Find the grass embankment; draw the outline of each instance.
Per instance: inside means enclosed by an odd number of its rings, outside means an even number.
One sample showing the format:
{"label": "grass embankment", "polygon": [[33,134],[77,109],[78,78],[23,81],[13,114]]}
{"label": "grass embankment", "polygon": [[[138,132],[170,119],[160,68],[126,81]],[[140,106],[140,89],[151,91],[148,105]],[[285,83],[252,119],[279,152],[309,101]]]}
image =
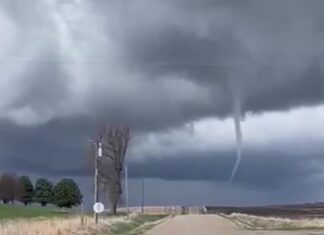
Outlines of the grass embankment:
{"label": "grass embankment", "polygon": [[166,215],[138,215],[130,219],[130,221],[126,222],[120,222],[112,225],[109,235],[139,235],[150,229],[157,224],[162,221],[162,219],[166,217]]}
{"label": "grass embankment", "polygon": [[52,217],[59,217],[66,216],[69,214],[64,212],[57,209],[44,207],[40,207],[31,205],[30,206],[12,205],[2,205],[4,204],[0,205],[0,220],[5,219],[11,219],[28,218],[47,217],[45,218]]}

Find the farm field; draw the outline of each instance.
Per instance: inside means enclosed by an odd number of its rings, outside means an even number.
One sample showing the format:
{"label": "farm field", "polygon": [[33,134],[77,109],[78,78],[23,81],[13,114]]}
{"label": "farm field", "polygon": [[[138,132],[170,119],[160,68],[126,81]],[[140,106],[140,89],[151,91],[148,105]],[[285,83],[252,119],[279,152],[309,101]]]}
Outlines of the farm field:
{"label": "farm field", "polygon": [[4,204],[0,205],[0,220],[3,219],[13,219],[26,218],[47,217],[45,218],[52,217],[58,217],[67,216],[70,214],[56,208],[43,207],[37,206],[32,206],[12,205],[2,205]]}
{"label": "farm field", "polygon": [[309,219],[316,218],[324,218],[324,203],[316,203],[314,204],[310,204],[288,205],[270,206],[258,207],[206,207],[208,214],[224,214],[228,215],[234,213],[246,214],[251,215],[267,217],[272,217],[287,218],[296,219],[305,218]]}

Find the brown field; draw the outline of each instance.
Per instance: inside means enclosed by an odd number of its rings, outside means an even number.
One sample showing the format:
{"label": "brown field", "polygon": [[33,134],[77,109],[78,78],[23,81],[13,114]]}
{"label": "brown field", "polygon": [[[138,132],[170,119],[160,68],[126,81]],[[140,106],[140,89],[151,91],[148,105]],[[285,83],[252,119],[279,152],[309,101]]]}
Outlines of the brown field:
{"label": "brown field", "polygon": [[314,203],[316,204],[311,204],[289,205],[276,206],[254,207],[206,207],[208,214],[223,214],[228,215],[233,213],[237,213],[251,215],[266,217],[277,217],[282,218],[301,219],[324,218],[324,203]]}

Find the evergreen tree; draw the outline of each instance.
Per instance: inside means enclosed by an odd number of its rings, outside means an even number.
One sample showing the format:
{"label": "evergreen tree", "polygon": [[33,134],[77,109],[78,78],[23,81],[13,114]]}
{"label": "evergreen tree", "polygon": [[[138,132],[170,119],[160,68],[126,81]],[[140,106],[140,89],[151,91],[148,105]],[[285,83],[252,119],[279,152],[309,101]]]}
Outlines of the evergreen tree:
{"label": "evergreen tree", "polygon": [[26,205],[33,202],[34,192],[34,188],[32,183],[29,177],[27,176],[22,176],[18,178],[17,184],[17,188],[16,199]]}
{"label": "evergreen tree", "polygon": [[38,179],[35,185],[35,201],[39,203],[43,206],[45,206],[49,203],[53,202],[53,186],[51,182],[44,178],[39,178],[41,179]]}
{"label": "evergreen tree", "polygon": [[58,182],[54,188],[54,201],[57,206],[61,208],[63,207],[70,208],[73,206],[77,206],[81,204],[82,200],[82,195],[78,186],[72,179],[63,179],[59,182]]}

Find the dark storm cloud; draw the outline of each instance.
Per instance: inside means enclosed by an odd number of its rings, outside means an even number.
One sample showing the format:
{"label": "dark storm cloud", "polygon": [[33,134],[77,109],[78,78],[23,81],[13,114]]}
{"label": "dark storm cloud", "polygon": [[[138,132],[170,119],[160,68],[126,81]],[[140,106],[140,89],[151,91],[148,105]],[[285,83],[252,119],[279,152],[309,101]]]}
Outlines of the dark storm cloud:
{"label": "dark storm cloud", "polygon": [[[321,27],[324,19],[316,8],[324,7],[323,3],[319,1],[271,1],[271,3],[264,1],[246,1],[240,4],[236,1],[230,1],[226,4],[222,1],[200,1],[199,4],[186,1],[186,7],[183,1],[177,1],[169,4],[171,9],[178,14],[170,16],[171,20],[152,20],[152,24],[129,24],[133,27],[121,36],[121,46],[124,47],[125,59],[131,67],[139,70],[152,79],[166,79],[165,75],[175,75],[184,79],[188,79],[209,88],[212,93],[216,93],[214,98],[221,98],[227,106],[231,104],[233,93],[239,91],[245,111],[259,112],[268,110],[285,109],[301,106],[322,103],[324,96],[323,49],[322,42],[324,38],[324,33]],[[229,110],[216,106],[214,110],[214,115],[228,115]],[[197,18],[203,22],[198,25],[194,25]],[[204,33],[199,32],[204,25],[206,28]],[[222,18],[216,18],[223,13],[226,15]],[[225,90],[219,97],[219,90]],[[125,18],[132,20],[132,15]]]}
{"label": "dark storm cloud", "polygon": [[[31,11],[27,13],[21,10],[25,4],[19,1],[5,1],[2,5],[2,11],[12,19],[17,28],[16,45],[24,50],[16,50],[13,55],[27,56],[30,61],[27,71],[21,75],[33,88],[26,88],[17,101],[12,101],[13,105],[32,107],[36,116],[42,116],[41,108],[46,107],[52,111],[47,120],[63,117],[68,113],[78,115],[81,111],[99,119],[124,120],[141,129],[162,129],[167,127],[178,126],[186,122],[209,116],[225,117],[231,115],[233,99],[238,96],[245,112],[261,112],[269,110],[287,109],[305,105],[315,105],[323,101],[323,31],[321,26],[324,20],[319,11],[323,4],[321,1],[271,1],[207,1],[139,1],[97,1],[78,3],[74,1],[59,1],[55,3],[31,4],[25,5]],[[86,89],[84,93],[79,93],[72,89],[77,81],[85,84]],[[36,41],[41,46],[35,52],[27,50],[29,45]],[[77,27],[78,18],[84,24],[82,28]],[[87,102],[75,105],[85,97]],[[96,42],[99,36],[105,39]],[[75,56],[71,56],[74,52],[79,52]],[[98,31],[90,31],[95,27]]]}
{"label": "dark storm cloud", "polygon": [[[250,57],[247,53],[241,52],[243,49],[238,40],[227,30],[221,32],[216,36],[202,37],[193,32],[174,26],[167,28],[157,28],[154,37],[149,33],[137,34],[125,37],[127,49],[125,51],[130,53],[130,55],[127,54],[126,60],[130,59],[130,64],[136,63],[141,68],[143,68],[143,72],[154,78],[158,78],[164,74],[178,74],[183,77],[205,85],[222,85],[228,79],[229,71],[242,63],[241,59],[250,59],[245,57]],[[229,61],[234,55],[242,58],[233,58],[233,61]],[[252,68],[256,65],[250,64]]]}
{"label": "dark storm cloud", "polygon": [[[245,98],[244,103],[246,111],[254,111],[259,112],[265,110],[286,110],[290,108],[301,106],[309,106],[318,104],[323,102],[324,98],[324,72],[322,60],[315,60],[303,71],[298,75],[296,77],[294,82],[286,80],[279,81],[280,86],[277,84],[270,84],[270,83],[262,85],[261,89],[254,92],[254,94]],[[270,80],[271,80],[271,76],[275,76],[270,71],[269,74],[262,75]]]}
{"label": "dark storm cloud", "polygon": [[89,137],[93,131],[92,126],[88,126],[89,120],[81,119],[76,120],[65,121],[55,121],[35,127],[18,127],[7,122],[1,122],[0,129],[2,134],[0,137],[1,144],[0,149],[2,153],[0,159],[1,171],[20,171],[37,172],[50,175],[85,175],[89,172],[86,166],[87,162],[86,158],[89,150]]}
{"label": "dark storm cloud", "polygon": [[[121,118],[145,129],[162,129],[208,116],[222,117],[231,115],[233,99],[238,95],[245,112],[260,112],[272,110],[284,110],[301,106],[315,105],[323,102],[324,87],[323,80],[323,31],[321,27],[323,18],[318,10],[324,4],[318,0],[306,3],[302,1],[274,1],[270,3],[265,1],[201,1],[160,1],[110,2],[99,1],[92,4],[94,9],[99,3],[102,13],[112,7],[119,22],[116,26],[109,16],[104,17],[107,26],[114,25],[111,35],[121,55],[123,67],[147,81],[146,87],[141,87],[142,92],[114,109],[105,116]],[[148,95],[149,103],[143,103],[147,108],[136,108],[141,105],[136,96],[144,96],[147,90],[154,90],[161,85],[161,81],[167,83],[175,80],[186,81],[201,89],[193,94],[198,97],[203,92],[208,93],[208,98],[197,103],[189,99],[185,102],[175,99],[170,101],[160,94],[157,102],[154,92]],[[165,93],[183,93],[182,86],[168,88]]]}
{"label": "dark storm cloud", "polygon": [[[233,151],[223,152],[213,152],[181,153],[175,156],[164,158],[151,158],[141,162],[134,162],[130,161],[129,166],[129,172],[131,177],[138,178],[159,178],[167,180],[186,180],[215,181],[227,181],[235,160]],[[307,161],[307,157],[315,159],[321,156],[308,156],[296,157],[295,155],[269,151],[263,152],[253,150],[244,152],[245,159],[242,163],[234,181],[237,184],[242,185],[248,188],[275,189],[281,188],[291,181],[302,183],[314,174],[320,173],[320,170],[308,165]]]}
{"label": "dark storm cloud", "polygon": [[[94,127],[88,126],[88,120],[57,121],[34,128],[27,127],[25,128],[17,127],[8,123],[1,123],[0,128],[2,134],[0,138],[1,146],[0,171],[27,172],[55,176],[67,175],[72,176],[85,176],[89,175],[86,158],[89,150],[89,133],[93,133]],[[179,151],[167,156],[162,152],[158,156],[150,157],[146,156],[143,161],[137,159],[130,150],[128,156],[129,173],[131,178],[158,178],[168,180],[188,181],[195,180],[211,182],[216,181],[227,181],[235,159],[234,149],[230,151]],[[281,188],[291,181],[302,183],[319,173],[321,169],[311,165],[310,161],[317,161],[319,166],[322,161],[320,153],[310,154],[296,154],[283,151],[259,150],[250,149],[244,151],[244,159],[235,179],[235,184],[250,188],[265,190]]]}
{"label": "dark storm cloud", "polygon": [[25,78],[22,81],[29,81],[25,83],[20,95],[17,99],[12,101],[12,108],[18,108],[29,107],[36,110],[56,109],[58,105],[62,104],[68,97],[68,88],[69,86],[67,76],[64,69],[60,64],[54,63],[43,63],[35,62],[37,63],[30,64],[27,70],[22,76]]}

